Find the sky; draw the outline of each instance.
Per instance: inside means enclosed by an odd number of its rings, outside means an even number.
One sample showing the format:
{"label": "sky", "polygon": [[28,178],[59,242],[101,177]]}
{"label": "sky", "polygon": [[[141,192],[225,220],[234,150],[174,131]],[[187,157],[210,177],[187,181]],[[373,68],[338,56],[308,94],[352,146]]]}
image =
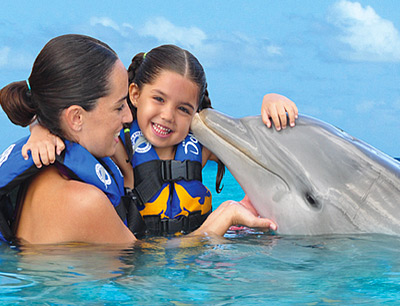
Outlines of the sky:
{"label": "sky", "polygon": [[[0,88],[12,82],[28,78],[35,58],[45,44],[53,37],[69,33],[77,33],[93,36],[109,44],[118,54],[127,68],[135,53],[148,51],[161,44],[175,44],[193,53],[202,64],[206,72],[209,92],[213,107],[234,117],[260,114],[262,98],[266,93],[281,93],[296,103],[301,114],[310,115],[340,128],[391,156],[400,156],[400,135],[400,3],[396,0],[355,1],[275,0],[192,0],[188,1],[168,0],[129,0],[109,1],[77,0],[66,1],[48,0],[34,1],[0,0]],[[28,134],[28,129],[14,126],[8,119],[4,112],[0,109],[0,152],[17,139]]]}

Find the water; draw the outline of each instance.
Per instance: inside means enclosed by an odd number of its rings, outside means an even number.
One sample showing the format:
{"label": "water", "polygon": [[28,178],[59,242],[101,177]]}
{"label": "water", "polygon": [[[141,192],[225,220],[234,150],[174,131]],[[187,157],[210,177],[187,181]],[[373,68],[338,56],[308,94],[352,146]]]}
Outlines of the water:
{"label": "water", "polygon": [[[128,249],[78,244],[36,247],[12,248],[4,244],[0,245],[0,305],[206,305],[398,305],[400,298],[400,266],[399,262],[400,238],[380,235],[325,236],[309,237],[282,236],[244,230],[240,232],[229,232],[224,238],[214,239],[207,238],[194,240],[187,237],[179,239],[154,238],[145,240]],[[240,200],[243,194],[230,175],[225,178],[225,188],[222,194],[214,197],[215,202],[230,198]],[[208,186],[214,186],[215,167],[209,167],[205,176]]]}

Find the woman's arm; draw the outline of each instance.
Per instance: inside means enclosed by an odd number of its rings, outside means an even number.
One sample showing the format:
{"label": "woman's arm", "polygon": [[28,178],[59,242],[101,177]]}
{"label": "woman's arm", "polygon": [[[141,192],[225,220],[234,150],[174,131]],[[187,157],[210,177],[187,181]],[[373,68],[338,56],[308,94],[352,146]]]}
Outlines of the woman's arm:
{"label": "woman's arm", "polygon": [[270,230],[276,230],[277,226],[274,222],[266,218],[261,218],[256,216],[248,209],[242,206],[240,202],[232,201],[225,201],[214,211],[210,214],[200,228],[192,233],[194,235],[212,235],[223,236],[231,225],[243,225],[249,227],[256,227],[265,229]]}
{"label": "woman's arm", "polygon": [[130,162],[127,162],[128,158],[128,156],[121,139],[119,139],[119,143],[117,145],[115,154],[111,157],[118,166],[119,167],[124,178],[124,187],[129,187],[127,188],[133,189],[134,187],[134,177],[133,170],[132,166]]}
{"label": "woman's arm", "polygon": [[218,157],[207,148],[203,146],[202,151],[202,167],[204,167],[209,160],[217,162],[219,161]]}

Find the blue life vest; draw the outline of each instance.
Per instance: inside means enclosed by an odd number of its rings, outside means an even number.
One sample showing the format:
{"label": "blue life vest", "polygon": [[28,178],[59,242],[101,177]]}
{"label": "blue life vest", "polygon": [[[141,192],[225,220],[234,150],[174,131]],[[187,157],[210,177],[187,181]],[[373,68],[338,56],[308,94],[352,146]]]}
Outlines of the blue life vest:
{"label": "blue life vest", "polygon": [[[134,192],[139,199],[139,203],[138,208],[144,219],[148,229],[153,233],[163,233],[164,229],[156,230],[152,230],[152,223],[158,223],[157,219],[162,221],[174,219],[184,224],[181,230],[179,226],[162,224],[155,226],[167,227],[171,227],[164,232],[171,233],[178,231],[189,232],[199,227],[212,210],[211,199],[211,194],[207,187],[202,184],[202,179],[201,175],[202,167],[202,146],[194,136],[190,133],[177,147],[174,160],[160,160],[154,148],[144,137],[136,121],[134,121],[130,128],[130,136],[134,152],[132,159],[132,165],[134,170],[135,184]],[[191,222],[181,217],[190,217]],[[186,226],[185,223],[193,223]],[[120,138],[124,139],[122,133]],[[151,219],[148,217],[156,217]]]}
{"label": "blue life vest", "polygon": [[[127,224],[127,215],[123,199],[124,193],[123,177],[119,169],[113,161],[109,158],[105,158],[97,159],[92,155],[83,147],[76,143],[65,141],[66,148],[61,156],[57,156],[57,163],[60,163],[70,178],[84,182],[95,186],[104,192],[117,211],[126,226]],[[35,166],[31,156],[27,161],[22,157],[21,152],[22,147],[26,142],[29,137],[25,137],[7,148],[0,156],[0,240],[9,241],[14,237],[10,225],[15,221],[16,214],[17,198],[16,196],[21,186],[26,180],[41,171]]]}

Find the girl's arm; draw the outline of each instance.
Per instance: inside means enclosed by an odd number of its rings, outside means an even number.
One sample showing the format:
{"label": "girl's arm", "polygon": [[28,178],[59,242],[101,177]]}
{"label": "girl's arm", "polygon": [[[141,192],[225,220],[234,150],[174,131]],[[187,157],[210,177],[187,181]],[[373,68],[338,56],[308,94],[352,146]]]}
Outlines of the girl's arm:
{"label": "girl's arm", "polygon": [[282,128],[285,129],[287,125],[289,116],[289,123],[292,128],[295,124],[295,121],[298,117],[298,111],[297,107],[294,102],[284,96],[277,94],[272,93],[264,96],[261,110],[261,114],[263,122],[270,128],[272,126],[271,119],[275,126],[278,131]]}
{"label": "girl's arm", "polygon": [[[61,138],[52,134],[48,129],[38,124],[32,124],[30,127],[31,135],[26,144],[22,147],[21,154],[25,159],[29,159],[28,151],[30,151],[34,162],[37,167],[40,168],[45,164],[46,166],[55,162],[56,155],[54,154],[60,155],[65,148],[65,145]],[[127,162],[127,154],[121,140],[120,140],[117,146],[117,150],[115,154],[112,158],[120,169],[124,177],[124,186],[133,189],[133,170],[131,164]]]}
{"label": "girl's arm", "polygon": [[21,153],[25,160],[29,158],[28,151],[30,151],[34,162],[37,167],[40,168],[44,165],[48,165],[55,162],[56,154],[60,155],[65,148],[64,142],[57,136],[51,134],[49,130],[39,124],[34,124],[30,126],[31,134],[26,144],[22,148]]}

